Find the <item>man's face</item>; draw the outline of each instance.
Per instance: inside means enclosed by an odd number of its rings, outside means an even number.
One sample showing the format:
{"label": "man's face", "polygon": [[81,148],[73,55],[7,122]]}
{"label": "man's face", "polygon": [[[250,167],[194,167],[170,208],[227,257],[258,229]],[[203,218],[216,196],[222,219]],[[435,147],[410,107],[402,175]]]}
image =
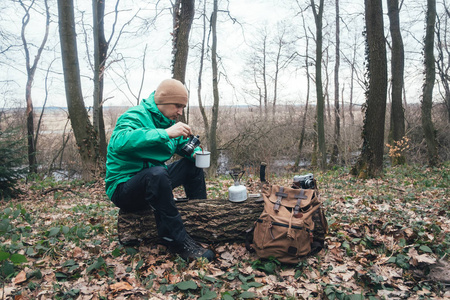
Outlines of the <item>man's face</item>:
{"label": "man's face", "polygon": [[160,104],[159,103],[158,108],[163,115],[169,119],[173,120],[177,120],[179,116],[181,116],[183,114],[183,110],[185,107],[185,105],[181,104]]}

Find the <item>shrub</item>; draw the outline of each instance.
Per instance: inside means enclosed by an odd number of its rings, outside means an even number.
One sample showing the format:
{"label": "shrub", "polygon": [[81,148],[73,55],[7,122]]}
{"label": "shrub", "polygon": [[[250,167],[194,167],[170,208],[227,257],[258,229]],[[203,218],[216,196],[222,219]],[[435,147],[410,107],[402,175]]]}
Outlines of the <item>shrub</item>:
{"label": "shrub", "polygon": [[26,144],[24,138],[19,138],[21,135],[17,129],[6,129],[4,130],[0,130],[0,199],[8,199],[16,195],[20,191],[16,187],[17,181],[26,173],[26,169],[24,166],[26,155],[25,156]]}

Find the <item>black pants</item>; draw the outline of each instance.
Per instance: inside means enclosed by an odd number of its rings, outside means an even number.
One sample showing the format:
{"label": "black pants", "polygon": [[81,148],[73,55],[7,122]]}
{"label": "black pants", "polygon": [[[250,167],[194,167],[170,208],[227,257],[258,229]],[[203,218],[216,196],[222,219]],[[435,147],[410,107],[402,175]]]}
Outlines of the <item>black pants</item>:
{"label": "black pants", "polygon": [[176,243],[183,242],[186,236],[186,232],[179,212],[175,204],[172,190],[177,187],[183,185],[187,197],[191,199],[206,199],[206,188],[203,170],[196,167],[193,162],[184,158],[166,166],[167,169],[161,166],[146,168],[139,172],[126,182],[118,185],[111,200],[119,208],[127,212],[139,211],[152,209],[154,211],[159,237],[172,239]]}

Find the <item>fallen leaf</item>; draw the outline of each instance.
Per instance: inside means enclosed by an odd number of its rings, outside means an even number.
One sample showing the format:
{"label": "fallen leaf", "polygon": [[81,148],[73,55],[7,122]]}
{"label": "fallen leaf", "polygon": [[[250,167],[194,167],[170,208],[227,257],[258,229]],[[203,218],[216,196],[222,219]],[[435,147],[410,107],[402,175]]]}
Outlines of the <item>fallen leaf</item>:
{"label": "fallen leaf", "polygon": [[293,269],[288,269],[286,270],[285,270],[281,272],[280,271],[280,276],[283,277],[290,276],[294,276],[295,274],[295,270]]}
{"label": "fallen leaf", "polygon": [[342,275],[340,276],[342,276],[342,280],[345,282],[349,281],[352,277],[353,279],[353,277],[355,273],[354,271],[351,271],[346,273]]}
{"label": "fallen leaf", "polygon": [[415,258],[419,264],[420,263],[423,262],[423,263],[432,264],[436,263],[436,259],[426,254],[422,254],[415,257]]}
{"label": "fallen leaf", "polygon": [[26,274],[24,270],[23,270],[13,279],[13,283],[16,284],[20,284],[26,281],[27,279]]}
{"label": "fallen leaf", "polygon": [[232,261],[234,260],[234,256],[229,252],[227,252],[229,251],[225,252],[221,254],[221,258],[225,260]]}
{"label": "fallen leaf", "polygon": [[72,252],[72,256],[75,257],[81,257],[82,255],[82,249],[78,247],[75,247]]}
{"label": "fallen leaf", "polygon": [[109,289],[113,291],[114,292],[118,292],[122,291],[127,290],[127,291],[133,289],[133,287],[127,282],[121,281],[123,282],[118,282],[109,286]]}

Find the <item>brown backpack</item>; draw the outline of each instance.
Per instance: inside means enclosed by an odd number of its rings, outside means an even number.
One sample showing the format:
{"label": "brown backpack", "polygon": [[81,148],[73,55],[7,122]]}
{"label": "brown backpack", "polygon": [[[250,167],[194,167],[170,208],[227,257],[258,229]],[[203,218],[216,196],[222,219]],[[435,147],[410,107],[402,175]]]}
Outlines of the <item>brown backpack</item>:
{"label": "brown backpack", "polygon": [[303,189],[284,187],[276,185],[272,185],[265,188],[263,192],[264,204],[264,210],[256,222],[253,231],[253,241],[251,245],[247,244],[250,251],[254,250],[259,257],[264,258],[274,257],[279,261],[283,263],[298,263],[298,258],[310,254],[312,251],[317,252],[323,248],[325,235],[327,231],[327,223],[317,189]]}

